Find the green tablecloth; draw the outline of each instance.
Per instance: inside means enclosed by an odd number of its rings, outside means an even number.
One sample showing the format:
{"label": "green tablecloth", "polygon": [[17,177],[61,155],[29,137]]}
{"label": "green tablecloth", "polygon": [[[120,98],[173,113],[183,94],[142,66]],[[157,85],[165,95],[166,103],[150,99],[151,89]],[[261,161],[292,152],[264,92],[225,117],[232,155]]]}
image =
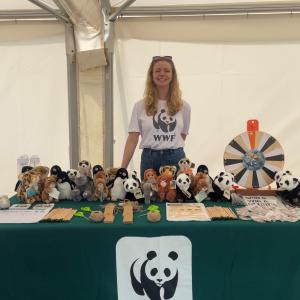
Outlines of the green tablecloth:
{"label": "green tablecloth", "polygon": [[[300,300],[300,223],[272,223],[262,224],[249,221],[180,222],[166,222],[165,217],[164,204],[162,210],[163,221],[154,224],[147,222],[146,217],[136,217],[133,225],[123,225],[121,214],[117,214],[115,224],[91,223],[81,218],[74,218],[68,223],[6,224],[0,224],[0,244],[1,250],[0,285],[0,300],[19,299],[33,300],[38,299],[106,300],[117,299],[117,289],[115,247],[118,240],[125,236],[155,237],[169,235],[184,235],[192,241],[192,260],[193,294],[195,300],[261,300],[265,299],[280,300]],[[96,209],[100,203],[82,203],[64,202],[60,206],[79,208],[86,205]]]}

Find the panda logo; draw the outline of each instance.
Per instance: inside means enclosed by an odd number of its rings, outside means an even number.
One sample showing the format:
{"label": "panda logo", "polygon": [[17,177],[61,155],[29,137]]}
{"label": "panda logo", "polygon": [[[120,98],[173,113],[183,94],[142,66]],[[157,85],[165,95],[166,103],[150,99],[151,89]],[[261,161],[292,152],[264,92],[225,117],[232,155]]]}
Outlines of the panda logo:
{"label": "panda logo", "polygon": [[[172,117],[167,114],[165,109],[161,109],[160,113],[159,113],[154,116],[153,117],[153,124],[156,129],[160,129],[165,133],[173,131],[176,127],[177,122],[176,118]],[[156,118],[157,115],[157,120]]]}
{"label": "panda logo", "polygon": [[177,266],[175,262],[178,258],[178,254],[174,251],[170,251],[167,258],[158,257],[156,252],[152,250],[147,253],[147,259],[142,263],[140,271],[140,283],[135,276],[134,271],[134,267],[136,263],[139,259],[136,259],[132,264],[130,270],[131,283],[134,290],[136,294],[142,296],[146,294],[150,300],[155,300],[172,299],[176,291],[178,280],[178,271]]}

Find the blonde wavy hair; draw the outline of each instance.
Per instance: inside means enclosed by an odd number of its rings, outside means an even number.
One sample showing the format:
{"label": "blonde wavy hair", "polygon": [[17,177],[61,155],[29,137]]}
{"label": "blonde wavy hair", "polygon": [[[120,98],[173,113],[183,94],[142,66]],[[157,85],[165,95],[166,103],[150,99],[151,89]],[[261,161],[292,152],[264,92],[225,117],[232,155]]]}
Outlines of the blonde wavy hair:
{"label": "blonde wavy hair", "polygon": [[161,58],[153,60],[150,65],[147,74],[146,85],[144,93],[144,103],[147,116],[154,116],[157,112],[157,90],[155,85],[153,81],[153,69],[155,64],[160,61],[164,61],[168,62],[171,66],[172,70],[172,79],[169,86],[169,91],[167,100],[167,104],[168,114],[172,116],[176,114],[182,107],[183,103],[181,96],[181,91],[179,85],[177,74],[173,60],[162,57]]}

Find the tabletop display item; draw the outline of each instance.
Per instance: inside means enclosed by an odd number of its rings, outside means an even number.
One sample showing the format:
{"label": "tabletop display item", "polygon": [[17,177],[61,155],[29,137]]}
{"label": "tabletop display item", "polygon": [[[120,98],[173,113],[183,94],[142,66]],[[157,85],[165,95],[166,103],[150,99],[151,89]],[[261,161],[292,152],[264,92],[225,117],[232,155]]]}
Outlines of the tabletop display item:
{"label": "tabletop display item", "polygon": [[132,201],[138,201],[144,203],[144,196],[141,187],[141,183],[139,179],[138,179],[135,171],[134,170],[124,182],[124,188],[126,192],[126,194],[125,198]]}
{"label": "tabletop display item", "polygon": [[156,201],[157,197],[157,175],[155,170],[153,169],[148,169],[144,171],[144,175],[143,179],[142,188],[144,194],[145,204],[149,204],[152,202]]}
{"label": "tabletop display item", "polygon": [[197,172],[193,179],[192,184],[192,192],[196,201],[200,203],[201,202],[206,199],[209,191],[210,191],[211,181],[210,177],[209,177],[208,173],[201,172]]}
{"label": "tabletop display item", "polygon": [[215,178],[212,183],[212,192],[208,193],[208,195],[209,199],[216,202],[217,201],[230,201],[231,199],[231,189],[234,183],[234,178],[233,174],[226,172],[220,172]]}
{"label": "tabletop display item", "polygon": [[214,207],[210,207],[206,208],[209,216],[212,220],[234,220],[238,218],[231,208],[229,208],[218,206],[212,206]]}
{"label": "tabletop display item", "polygon": [[114,222],[115,217],[116,205],[112,203],[108,203],[110,204],[105,205],[104,214],[104,223],[107,224],[113,224]]}
{"label": "tabletop display item", "polygon": [[133,224],[133,206],[131,202],[129,201],[128,201],[124,203],[123,208],[123,223],[126,224]]}
{"label": "tabletop display item", "polygon": [[157,178],[158,199],[158,201],[164,202],[162,201],[176,202],[176,182],[174,178],[174,177],[176,173],[176,166],[172,166],[166,165],[165,166],[161,166],[159,170],[160,175]]}
{"label": "tabletop display item", "polygon": [[278,191],[277,190],[277,195],[279,195],[288,205],[295,206],[300,206],[300,183],[298,179],[292,176],[291,172],[289,171],[280,171],[275,174],[275,179]]}
{"label": "tabletop display item", "polygon": [[20,210],[29,209],[31,206],[31,204],[27,204],[23,203],[25,204],[21,203],[23,204],[14,204],[8,209],[13,210]]}
{"label": "tabletop display item", "polygon": [[48,211],[50,210],[54,207],[54,203],[50,203],[44,204],[46,203],[40,204],[41,203],[34,205],[33,208],[35,210],[45,210],[43,211],[48,210]]}
{"label": "tabletop display item", "polygon": [[194,198],[194,197],[191,185],[192,183],[191,177],[185,173],[181,173],[177,176],[176,181],[176,187],[177,201],[180,202],[185,202]]}
{"label": "tabletop display item", "polygon": [[195,166],[196,165],[189,160],[191,159],[185,158],[181,158],[178,163],[179,169],[177,173],[177,176],[182,173],[186,174],[191,177],[193,174],[193,169]]}
{"label": "tabletop display item", "polygon": [[272,222],[276,221],[287,222],[293,222],[300,221],[300,208],[296,207],[286,206],[279,206],[275,204],[269,204],[266,206],[256,205],[241,207],[243,208],[236,208],[236,211],[240,219],[245,220],[251,220],[257,222]]}
{"label": "tabletop display item", "polygon": [[0,197],[0,209],[8,209],[10,206],[10,201],[7,195],[3,195],[1,196]]}
{"label": "tabletop display item", "polygon": [[267,186],[274,181],[274,176],[276,172],[282,170],[284,163],[284,155],[282,147],[276,139],[267,133],[259,131],[258,120],[248,120],[247,125],[247,132],[242,133],[235,137],[228,145],[225,150],[224,157],[224,165],[226,171],[234,174],[235,183],[247,189],[256,189]]}
{"label": "tabletop display item", "polygon": [[[153,223],[158,222],[161,220],[161,216],[159,208],[159,206],[155,205],[151,204],[153,205],[150,205],[147,209],[147,214],[146,212],[147,218],[148,221]],[[144,213],[143,215],[145,215]]]}
{"label": "tabletop display item", "polygon": [[166,210],[167,220],[170,221],[210,221],[210,218],[205,207],[203,203],[166,203]]}
{"label": "tabletop display item", "polygon": [[56,208],[49,212],[42,220],[42,221],[57,222],[65,222],[70,221],[77,210],[76,209],[68,208]]}
{"label": "tabletop display item", "polygon": [[102,222],[104,218],[104,215],[102,211],[91,211],[89,218],[90,221],[97,223]]}
{"label": "tabletop display item", "polygon": [[14,204],[8,209],[4,210],[0,210],[0,223],[4,223],[11,224],[15,223],[22,224],[36,223],[42,220],[49,212],[52,208],[54,204],[49,204],[52,205],[44,208],[45,209],[40,209],[33,207],[33,209],[29,209],[31,205],[29,204]]}

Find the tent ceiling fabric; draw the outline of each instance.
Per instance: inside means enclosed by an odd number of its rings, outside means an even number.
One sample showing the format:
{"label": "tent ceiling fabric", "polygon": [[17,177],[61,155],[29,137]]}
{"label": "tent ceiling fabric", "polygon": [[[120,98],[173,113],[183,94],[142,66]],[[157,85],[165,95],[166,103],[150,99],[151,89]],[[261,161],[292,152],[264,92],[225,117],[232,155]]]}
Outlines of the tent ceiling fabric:
{"label": "tent ceiling fabric", "polygon": [[[35,9],[40,10],[42,9],[27,0],[1,0],[0,3],[0,11],[3,10],[28,10]],[[54,9],[58,9],[58,8],[55,3],[51,0],[43,0],[39,2],[41,2]]]}
{"label": "tent ceiling fabric", "polygon": [[[186,5],[203,5],[224,4],[234,4],[245,3],[243,4],[250,3],[260,3],[264,2],[269,3],[284,3],[289,2],[300,3],[300,0],[296,1],[276,0],[242,0],[201,0],[162,0],[137,0],[130,6],[141,6],[139,7],[146,6],[176,6],[181,5],[179,6]],[[111,6],[116,7],[117,7],[123,4],[127,0],[110,0]]]}
{"label": "tent ceiling fabric", "polygon": [[101,40],[101,22],[102,18],[100,12],[100,6],[98,0],[83,0],[79,1],[75,0],[57,0],[65,10],[74,25],[75,30],[77,51],[86,51],[98,49],[103,48]]}

